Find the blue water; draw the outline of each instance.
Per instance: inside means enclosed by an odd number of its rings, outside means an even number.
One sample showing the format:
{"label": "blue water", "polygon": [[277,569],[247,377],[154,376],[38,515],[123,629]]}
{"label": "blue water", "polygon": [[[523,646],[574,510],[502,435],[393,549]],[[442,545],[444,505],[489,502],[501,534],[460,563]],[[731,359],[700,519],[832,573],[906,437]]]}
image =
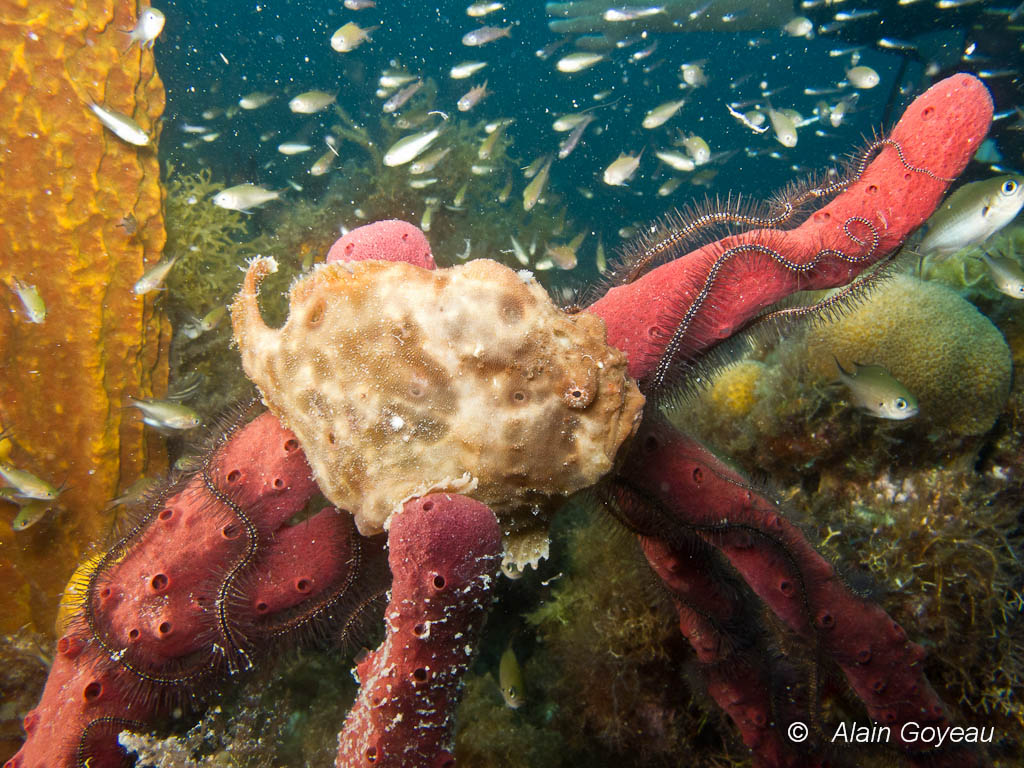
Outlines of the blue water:
{"label": "blue water", "polygon": [[[380,121],[382,100],[374,95],[381,70],[397,64],[438,84],[436,107],[463,121],[515,117],[507,133],[515,140],[508,153],[522,167],[541,154],[556,151],[564,135],[550,129],[555,116],[601,104],[577,151],[553,165],[550,185],[574,218],[607,233],[612,246],[619,227],[650,220],[676,205],[730,191],[763,197],[809,171],[823,169],[862,145],[864,137],[897,115],[925,83],[923,62],[913,61],[900,73],[901,55],[868,47],[859,56],[882,77],[878,87],[860,92],[855,109],[839,127],[812,125],[800,129],[797,148],[785,149],[768,132],[758,136],[729,117],[726,103],[759,100],[764,86],[775,108],[795,108],[808,118],[822,97],[833,104],[853,89],[823,97],[803,94],[806,86],[829,87],[842,80],[851,58],[829,53],[852,45],[835,34],[806,39],[786,37],[778,28],[735,32],[656,34],[609,54],[611,59],[573,76],[555,71],[555,61],[572,50],[572,41],[544,62],[534,52],[560,38],[549,30],[543,3],[514,3],[482,20],[491,25],[513,25],[511,37],[474,49],[461,44],[462,35],[482,23],[465,15],[464,3],[414,4],[381,2],[377,8],[353,13],[337,2],[254,1],[242,3],[163,2],[168,24],[157,45],[158,67],[167,89],[168,103],[161,152],[185,169],[207,163],[225,185],[249,181],[281,188],[290,178],[303,186],[302,195],[316,201],[338,179],[309,177],[307,169],[324,148],[323,139],[336,117],[329,111],[312,116],[290,114],[286,101],[297,93],[314,88],[337,93],[340,106],[372,128]],[[705,167],[716,173],[700,187],[686,182],[666,199],[655,194],[670,173],[653,155],[681,132],[695,132],[708,142],[717,160]],[[200,117],[205,109],[231,107],[242,95],[259,90],[277,90],[279,98],[263,109],[208,121]],[[625,187],[611,188],[601,182],[602,170],[622,152],[634,153],[645,151],[637,176]],[[329,47],[330,33],[351,19],[365,27],[379,25],[369,41],[351,53],[339,54]],[[645,112],[661,102],[687,97],[685,108],[665,125],[651,132],[639,127]],[[947,35],[954,58],[963,33],[930,8],[917,14],[923,31]],[[466,116],[455,111],[455,102],[470,86],[486,79],[493,93]],[[709,81],[705,88],[680,90],[679,64],[702,59]],[[215,142],[184,151],[179,144],[196,137],[180,132],[184,123],[204,125],[222,134]],[[447,72],[457,61],[486,60],[490,66],[468,80],[452,80]],[[299,139],[316,147],[304,155],[285,157],[276,152],[277,142]],[[897,27],[869,20],[855,36],[876,38]],[[637,63],[630,56],[656,38],[660,45],[654,54]],[[520,206],[524,181],[520,176],[507,206]],[[262,145],[258,135],[274,128],[281,133]],[[534,215],[554,214],[555,206],[538,206]],[[591,200],[580,194],[579,187],[594,193]]]}

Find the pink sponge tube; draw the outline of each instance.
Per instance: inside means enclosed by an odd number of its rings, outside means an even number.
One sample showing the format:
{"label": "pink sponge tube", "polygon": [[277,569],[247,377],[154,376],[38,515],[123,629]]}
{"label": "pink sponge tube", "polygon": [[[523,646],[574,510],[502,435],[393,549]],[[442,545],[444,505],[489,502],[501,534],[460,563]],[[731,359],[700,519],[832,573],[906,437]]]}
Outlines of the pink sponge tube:
{"label": "pink sponge tube", "polygon": [[392,261],[403,261],[429,270],[436,267],[427,238],[419,228],[412,224],[399,220],[384,220],[356,228],[337,240],[328,252],[326,262],[371,260]]}
{"label": "pink sponge tube", "polygon": [[491,583],[497,572],[501,549],[501,533],[494,515],[488,507],[467,497],[436,493],[408,502],[391,523],[389,535],[389,561],[393,577],[390,601],[385,615],[387,634],[383,644],[357,666],[361,690],[339,737],[337,768],[439,768],[455,765],[451,752],[452,719],[462,685],[462,676],[471,659],[491,601]]}
{"label": "pink sponge tube", "polygon": [[875,158],[848,188],[794,229],[755,229],[708,244],[659,267],[632,283],[613,288],[587,310],[606,320],[608,341],[628,355],[630,375],[643,380],[655,372],[667,350],[690,358],[735,333],[766,307],[799,290],[823,289],[841,285],[890,253],[932,214],[954,178],[964,169],[986,135],[992,116],[992,100],[983,82],[969,75],[957,74],[934,85],[910,105]]}

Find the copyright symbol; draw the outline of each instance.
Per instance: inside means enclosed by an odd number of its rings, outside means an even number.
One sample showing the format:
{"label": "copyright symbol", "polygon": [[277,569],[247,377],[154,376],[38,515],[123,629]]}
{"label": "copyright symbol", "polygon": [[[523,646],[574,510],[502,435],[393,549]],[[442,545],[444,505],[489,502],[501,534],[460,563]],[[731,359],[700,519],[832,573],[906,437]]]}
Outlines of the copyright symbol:
{"label": "copyright symbol", "polygon": [[799,721],[795,721],[788,726],[787,730],[787,734],[790,740],[794,743],[800,743],[805,741],[808,736],[808,729],[807,725]]}

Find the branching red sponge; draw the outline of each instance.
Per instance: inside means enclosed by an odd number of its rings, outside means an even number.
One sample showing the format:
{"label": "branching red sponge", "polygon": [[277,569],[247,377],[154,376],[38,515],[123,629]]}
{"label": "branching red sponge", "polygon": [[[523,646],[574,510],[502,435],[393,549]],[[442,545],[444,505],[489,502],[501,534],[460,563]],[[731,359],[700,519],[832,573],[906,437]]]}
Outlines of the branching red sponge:
{"label": "branching red sponge", "polygon": [[339,737],[338,768],[438,768],[455,765],[451,750],[451,721],[462,685],[462,676],[472,658],[491,600],[491,583],[497,572],[501,551],[500,530],[493,513],[487,506],[460,495],[432,494],[407,503],[392,520],[389,536],[389,561],[393,577],[391,596],[386,615],[387,638],[357,666],[361,689]]}
{"label": "branching red sponge", "polygon": [[267,413],[239,429],[209,455],[203,468],[169,488],[135,529],[100,559],[91,577],[83,605],[58,644],[56,657],[40,704],[25,719],[26,743],[4,768],[54,768],[86,764],[93,768],[122,765],[124,758],[115,736],[123,728],[140,728],[174,703],[186,703],[219,675],[249,666],[253,657],[267,652],[274,640],[327,611],[351,583],[360,554],[350,518],[331,507],[292,527],[287,521],[302,510],[317,489],[295,437]]}
{"label": "branching red sponge", "polygon": [[[833,659],[864,703],[873,722],[892,727],[891,744],[902,746],[911,756],[920,752],[928,765],[948,765],[951,751],[960,751],[955,744],[943,754],[932,745],[902,738],[902,725],[914,723],[930,726],[949,726],[945,708],[923,673],[924,648],[908,639],[906,632],[875,603],[854,594],[834,569],[768,499],[754,491],[747,481],[693,440],[667,427],[648,426],[622,472],[631,487],[646,489],[664,516],[660,527],[666,533],[685,530],[719,549],[750,587],[789,627],[814,643],[824,657]],[[682,591],[674,576],[685,582],[685,575],[672,572],[669,547],[647,549],[656,568],[678,595]],[[705,617],[727,624],[731,616],[722,612],[724,603],[712,607],[698,602]],[[690,633],[690,640],[701,655],[704,642]],[[719,651],[711,645],[705,649],[708,660],[713,660]],[[681,587],[693,594],[693,584]]]}
{"label": "branching red sponge", "polygon": [[708,693],[733,721],[752,754],[755,768],[808,768],[815,763],[784,738],[784,728],[789,722],[782,710],[777,666],[758,634],[756,617],[747,615],[740,595],[720,578],[712,552],[689,541],[685,547],[674,548],[661,539],[641,537],[642,548],[652,568],[673,595],[681,632],[691,644],[700,663]]}
{"label": "branching red sponge", "polygon": [[[635,379],[663,378],[666,367],[681,358],[690,358],[745,326],[760,311],[799,290],[821,289],[842,285],[892,251],[932,214],[952,180],[962,171],[983,140],[992,118],[992,100],[983,82],[963,73],[936,83],[910,105],[889,136],[871,146],[879,154],[855,174],[851,184],[840,183],[828,193],[842,193],[794,229],[759,228],[725,238],[666,263],[632,283],[613,288],[588,309],[606,320],[609,342],[628,354],[631,374]],[[650,245],[653,250],[672,250],[674,233]],[[765,224],[789,218],[784,209],[758,219]]]}

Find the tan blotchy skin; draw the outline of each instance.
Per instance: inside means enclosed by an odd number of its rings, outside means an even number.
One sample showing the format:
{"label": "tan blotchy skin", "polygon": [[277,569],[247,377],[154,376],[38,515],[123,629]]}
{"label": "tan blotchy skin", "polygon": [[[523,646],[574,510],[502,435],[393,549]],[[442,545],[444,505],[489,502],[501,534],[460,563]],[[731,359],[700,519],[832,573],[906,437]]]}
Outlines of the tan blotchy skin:
{"label": "tan blotchy skin", "polygon": [[644,400],[627,373],[625,356],[605,342],[604,322],[586,313],[571,315],[560,311],[531,276],[485,259],[446,269],[427,270],[404,263],[371,261],[320,265],[291,288],[289,319],[280,330],[265,326],[256,303],[259,281],[275,267],[267,258],[251,263],[243,287],[232,307],[234,329],[246,373],[258,385],[268,406],[299,438],[323,493],[338,507],[351,511],[362,534],[380,533],[405,500],[439,490],[466,494],[492,507],[506,532],[535,525],[538,512],[552,501],[595,483],[612,465],[616,452],[637,426]]}

